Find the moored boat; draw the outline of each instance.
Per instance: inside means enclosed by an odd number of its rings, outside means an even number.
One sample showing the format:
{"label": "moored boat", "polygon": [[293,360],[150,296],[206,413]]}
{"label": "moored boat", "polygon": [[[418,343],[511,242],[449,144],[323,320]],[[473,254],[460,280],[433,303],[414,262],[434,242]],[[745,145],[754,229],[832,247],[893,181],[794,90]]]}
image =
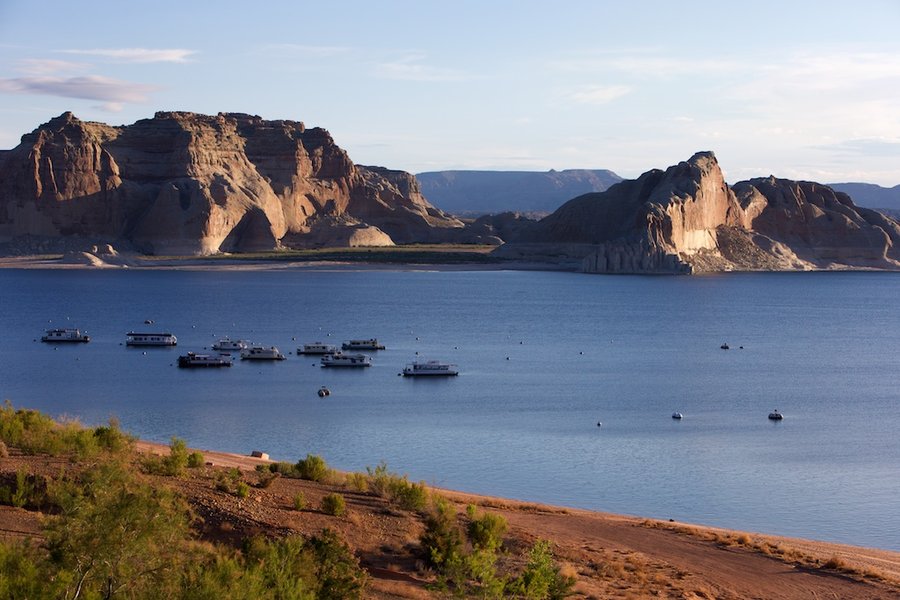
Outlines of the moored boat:
{"label": "moored boat", "polygon": [[434,360],[422,362],[418,361],[406,365],[402,372],[403,376],[413,377],[414,376],[454,376],[458,375],[458,370],[455,364]]}
{"label": "moored boat", "polygon": [[777,421],[783,420],[783,415],[777,410],[779,409],[775,409],[773,412],[769,413],[768,418],[768,419],[772,420]]}
{"label": "moored boat", "polygon": [[679,420],[683,419],[683,417],[682,413],[678,412],[673,412],[672,417],[672,419]]}
{"label": "moored boat", "polygon": [[232,363],[230,359],[220,356],[216,356],[205,354],[198,354],[193,352],[189,352],[185,355],[179,356],[178,361],[178,367],[183,368],[227,367],[231,367]]}
{"label": "moored boat", "polygon": [[308,343],[297,349],[297,354],[312,355],[322,355],[333,354],[338,351],[336,345],[325,344],[321,342],[314,342],[312,343]]}
{"label": "moored boat", "polygon": [[228,337],[224,337],[212,345],[212,349],[221,352],[238,352],[248,347],[248,343],[243,340],[232,340]]}
{"label": "moored boat", "polygon": [[177,345],[177,337],[170,333],[140,333],[130,332],[126,334],[126,346],[173,346]]}
{"label": "moored boat", "polygon": [[285,360],[286,357],[275,346],[267,347],[256,345],[245,348],[241,352],[241,360]]}
{"label": "moored boat", "polygon": [[54,343],[59,342],[64,342],[85,343],[90,341],[90,337],[76,328],[58,328],[46,330],[45,334],[41,337],[41,341]]}
{"label": "moored boat", "polygon": [[341,352],[336,352],[338,353],[321,356],[321,367],[369,367],[372,363],[372,359],[364,354],[345,354]]}
{"label": "moored boat", "polygon": [[385,346],[379,343],[375,337],[370,339],[362,339],[350,340],[342,343],[342,350],[353,350],[357,351],[364,350],[384,350]]}

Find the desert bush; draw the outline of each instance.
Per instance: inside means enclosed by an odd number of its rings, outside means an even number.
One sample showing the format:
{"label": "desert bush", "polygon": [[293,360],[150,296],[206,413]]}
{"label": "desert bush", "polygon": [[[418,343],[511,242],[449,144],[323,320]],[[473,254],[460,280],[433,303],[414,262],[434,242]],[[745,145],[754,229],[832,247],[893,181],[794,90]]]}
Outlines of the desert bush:
{"label": "desert bush", "polygon": [[293,499],[293,503],[294,509],[298,511],[302,511],[306,509],[308,505],[308,502],[303,492],[298,492]]}
{"label": "desert bush", "polygon": [[323,497],[321,504],[321,510],[325,513],[334,516],[343,516],[346,512],[346,503],[344,497],[340,494],[334,492]]}
{"label": "desert bush", "polygon": [[345,482],[346,485],[355,491],[364,493],[369,491],[369,483],[368,476],[361,473],[353,472],[346,475]]}
{"label": "desert bush", "polygon": [[478,515],[475,505],[469,505],[466,510],[470,520],[467,530],[469,541],[476,550],[489,550],[494,551],[499,550],[502,545],[504,536],[508,527],[506,519],[499,514],[489,513]]}
{"label": "desert bush", "polygon": [[218,471],[216,475],[215,486],[216,489],[227,493],[236,493],[238,484],[242,482],[242,478],[243,476],[240,470],[236,468],[230,468],[224,470]]}
{"label": "desert bush", "polygon": [[270,487],[275,480],[281,476],[279,474],[270,470],[266,469],[264,470],[257,470],[258,481],[255,487],[262,488],[266,488]]}
{"label": "desert bush", "polygon": [[435,568],[440,569],[453,562],[458,560],[462,554],[464,542],[462,532],[457,522],[456,512],[452,504],[442,498],[437,498],[434,502],[431,510],[425,518],[425,530],[420,539],[427,563]]}
{"label": "desert bush", "polygon": [[333,531],[326,527],[320,535],[312,538],[309,543],[315,562],[315,573],[318,584],[316,598],[323,600],[354,600],[362,597],[362,593],[366,582],[366,575],[349,546]]}
{"label": "desert bush", "polygon": [[538,540],[534,545],[529,553],[529,559],[523,572],[507,586],[509,593],[518,597],[530,600],[556,600],[568,597],[576,580],[572,577],[563,575],[559,566],[554,559],[549,542],[545,540]]}
{"label": "desert bush", "polygon": [[200,452],[196,451],[189,454],[187,458],[187,468],[198,468],[204,466],[206,461],[204,455]]}
{"label": "desert bush", "polygon": [[297,463],[296,467],[301,479],[309,480],[317,482],[323,482],[328,476],[329,470],[324,459],[320,455],[307,454],[306,458],[302,459]]}
{"label": "desert bush", "polygon": [[424,510],[428,503],[429,494],[424,482],[414,483],[410,482],[407,476],[389,472],[386,464],[382,461],[376,468],[367,467],[367,479],[370,490],[376,495],[387,499],[392,503],[405,510],[416,511]]}
{"label": "desert bush", "polygon": [[7,485],[0,485],[0,504],[10,505],[19,508],[39,508],[46,505],[46,498],[47,481],[45,478],[29,474],[26,469],[21,468],[16,471],[15,482]]}
{"label": "desert bush", "polygon": [[246,482],[240,481],[236,484],[234,494],[239,497],[243,499],[248,497],[250,493],[250,486]]}
{"label": "desert bush", "polygon": [[148,455],[143,458],[141,465],[145,473],[156,475],[169,476],[178,476],[182,475],[189,462],[189,457],[185,441],[173,436],[169,446],[169,454],[164,456]]}
{"label": "desert bush", "polygon": [[283,462],[276,462],[265,465],[257,465],[257,469],[263,468],[267,468],[273,472],[279,474],[284,477],[291,478],[300,478],[300,473],[296,464],[282,461]]}

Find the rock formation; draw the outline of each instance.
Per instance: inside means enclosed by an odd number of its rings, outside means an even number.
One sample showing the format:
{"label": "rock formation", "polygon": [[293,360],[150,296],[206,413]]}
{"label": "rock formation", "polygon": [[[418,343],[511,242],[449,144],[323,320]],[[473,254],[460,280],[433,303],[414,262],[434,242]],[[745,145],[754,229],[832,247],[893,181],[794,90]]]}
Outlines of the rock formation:
{"label": "rock formation", "polygon": [[849,197],[820,184],[782,180],[772,177],[741,182],[730,189],[712,152],[702,152],[664,171],[652,170],[636,179],[622,182],[601,193],[587,194],[573,199],[546,218],[525,229],[496,251],[502,257],[578,262],[583,271],[599,273],[681,273],[736,270],[795,270],[863,268],[900,269],[900,225],[876,211],[855,207]]}
{"label": "rock formation", "polygon": [[464,225],[428,204],[410,174],[380,168],[356,166],[323,128],[307,129],[302,122],[265,120],[247,114],[223,113],[213,116],[179,112],[158,112],[154,118],[119,127],[83,121],[66,112],[23,137],[20,145],[0,155],[0,241],[29,236],[40,239],[70,237],[124,243],[145,252],[157,254],[208,254],[224,251],[249,251],[288,247],[428,242]]}

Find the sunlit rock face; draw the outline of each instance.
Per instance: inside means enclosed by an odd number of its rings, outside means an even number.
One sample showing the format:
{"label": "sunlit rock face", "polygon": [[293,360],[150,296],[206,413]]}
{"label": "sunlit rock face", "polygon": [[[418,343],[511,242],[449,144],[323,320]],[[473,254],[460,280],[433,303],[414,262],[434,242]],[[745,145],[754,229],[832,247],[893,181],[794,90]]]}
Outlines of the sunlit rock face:
{"label": "sunlit rock face", "polygon": [[863,268],[900,269],[897,247],[900,231],[896,222],[875,211],[855,207],[849,197],[820,184],[766,178],[747,181],[729,187],[712,152],[701,152],[665,171],[651,170],[634,180],[624,181],[603,192],[584,195],[569,201],[548,217],[524,229],[496,251],[501,256],[537,260],[580,261],[583,271],[598,273],[688,273],[735,270],[795,270]]}
{"label": "sunlit rock face", "polygon": [[[154,118],[119,127],[82,121],[67,112],[24,136],[20,145],[0,155],[0,238],[8,240],[23,236],[54,237],[69,236],[127,242],[142,251],[158,254],[208,254],[224,251],[257,251],[289,246],[303,247],[341,239],[352,245],[369,241],[376,245],[428,241],[464,227],[461,222],[432,207],[419,192],[414,177],[404,172],[355,165],[324,128],[307,129],[302,122],[266,120],[246,114],[224,113],[212,116],[181,112],[157,112]],[[331,235],[325,230],[330,223],[341,229]]]}

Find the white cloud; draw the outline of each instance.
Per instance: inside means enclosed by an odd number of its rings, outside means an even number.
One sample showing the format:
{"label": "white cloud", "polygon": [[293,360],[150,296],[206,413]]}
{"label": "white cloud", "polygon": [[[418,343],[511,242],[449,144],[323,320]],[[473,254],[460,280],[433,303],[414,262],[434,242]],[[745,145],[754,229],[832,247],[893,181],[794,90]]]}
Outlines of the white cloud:
{"label": "white cloud", "polygon": [[177,63],[188,62],[189,57],[197,52],[193,50],[183,49],[159,49],[137,48],[121,48],[117,49],[75,49],[63,50],[62,52],[68,54],[94,56],[112,59],[120,62],[139,63],[172,62]]}
{"label": "white cloud", "polygon": [[376,77],[387,79],[427,82],[437,82],[460,81],[468,79],[462,71],[434,66],[422,63],[426,56],[418,54],[406,56],[394,61],[381,63],[376,65],[374,73]]}
{"label": "white cloud", "polygon": [[569,94],[569,98],[578,103],[599,105],[600,104],[606,104],[631,92],[633,88],[623,85],[589,85]]}
{"label": "white cloud", "polygon": [[83,76],[70,78],[50,77],[29,77],[5,79],[0,79],[0,93],[15,94],[33,94],[104,101],[105,103],[141,102],[146,101],[150,92],[155,91],[157,87],[123,81],[100,76]]}
{"label": "white cloud", "polygon": [[89,65],[82,63],[52,59],[24,59],[17,62],[17,71],[30,76],[44,76],[61,72],[71,72],[84,71],[88,69]]}

